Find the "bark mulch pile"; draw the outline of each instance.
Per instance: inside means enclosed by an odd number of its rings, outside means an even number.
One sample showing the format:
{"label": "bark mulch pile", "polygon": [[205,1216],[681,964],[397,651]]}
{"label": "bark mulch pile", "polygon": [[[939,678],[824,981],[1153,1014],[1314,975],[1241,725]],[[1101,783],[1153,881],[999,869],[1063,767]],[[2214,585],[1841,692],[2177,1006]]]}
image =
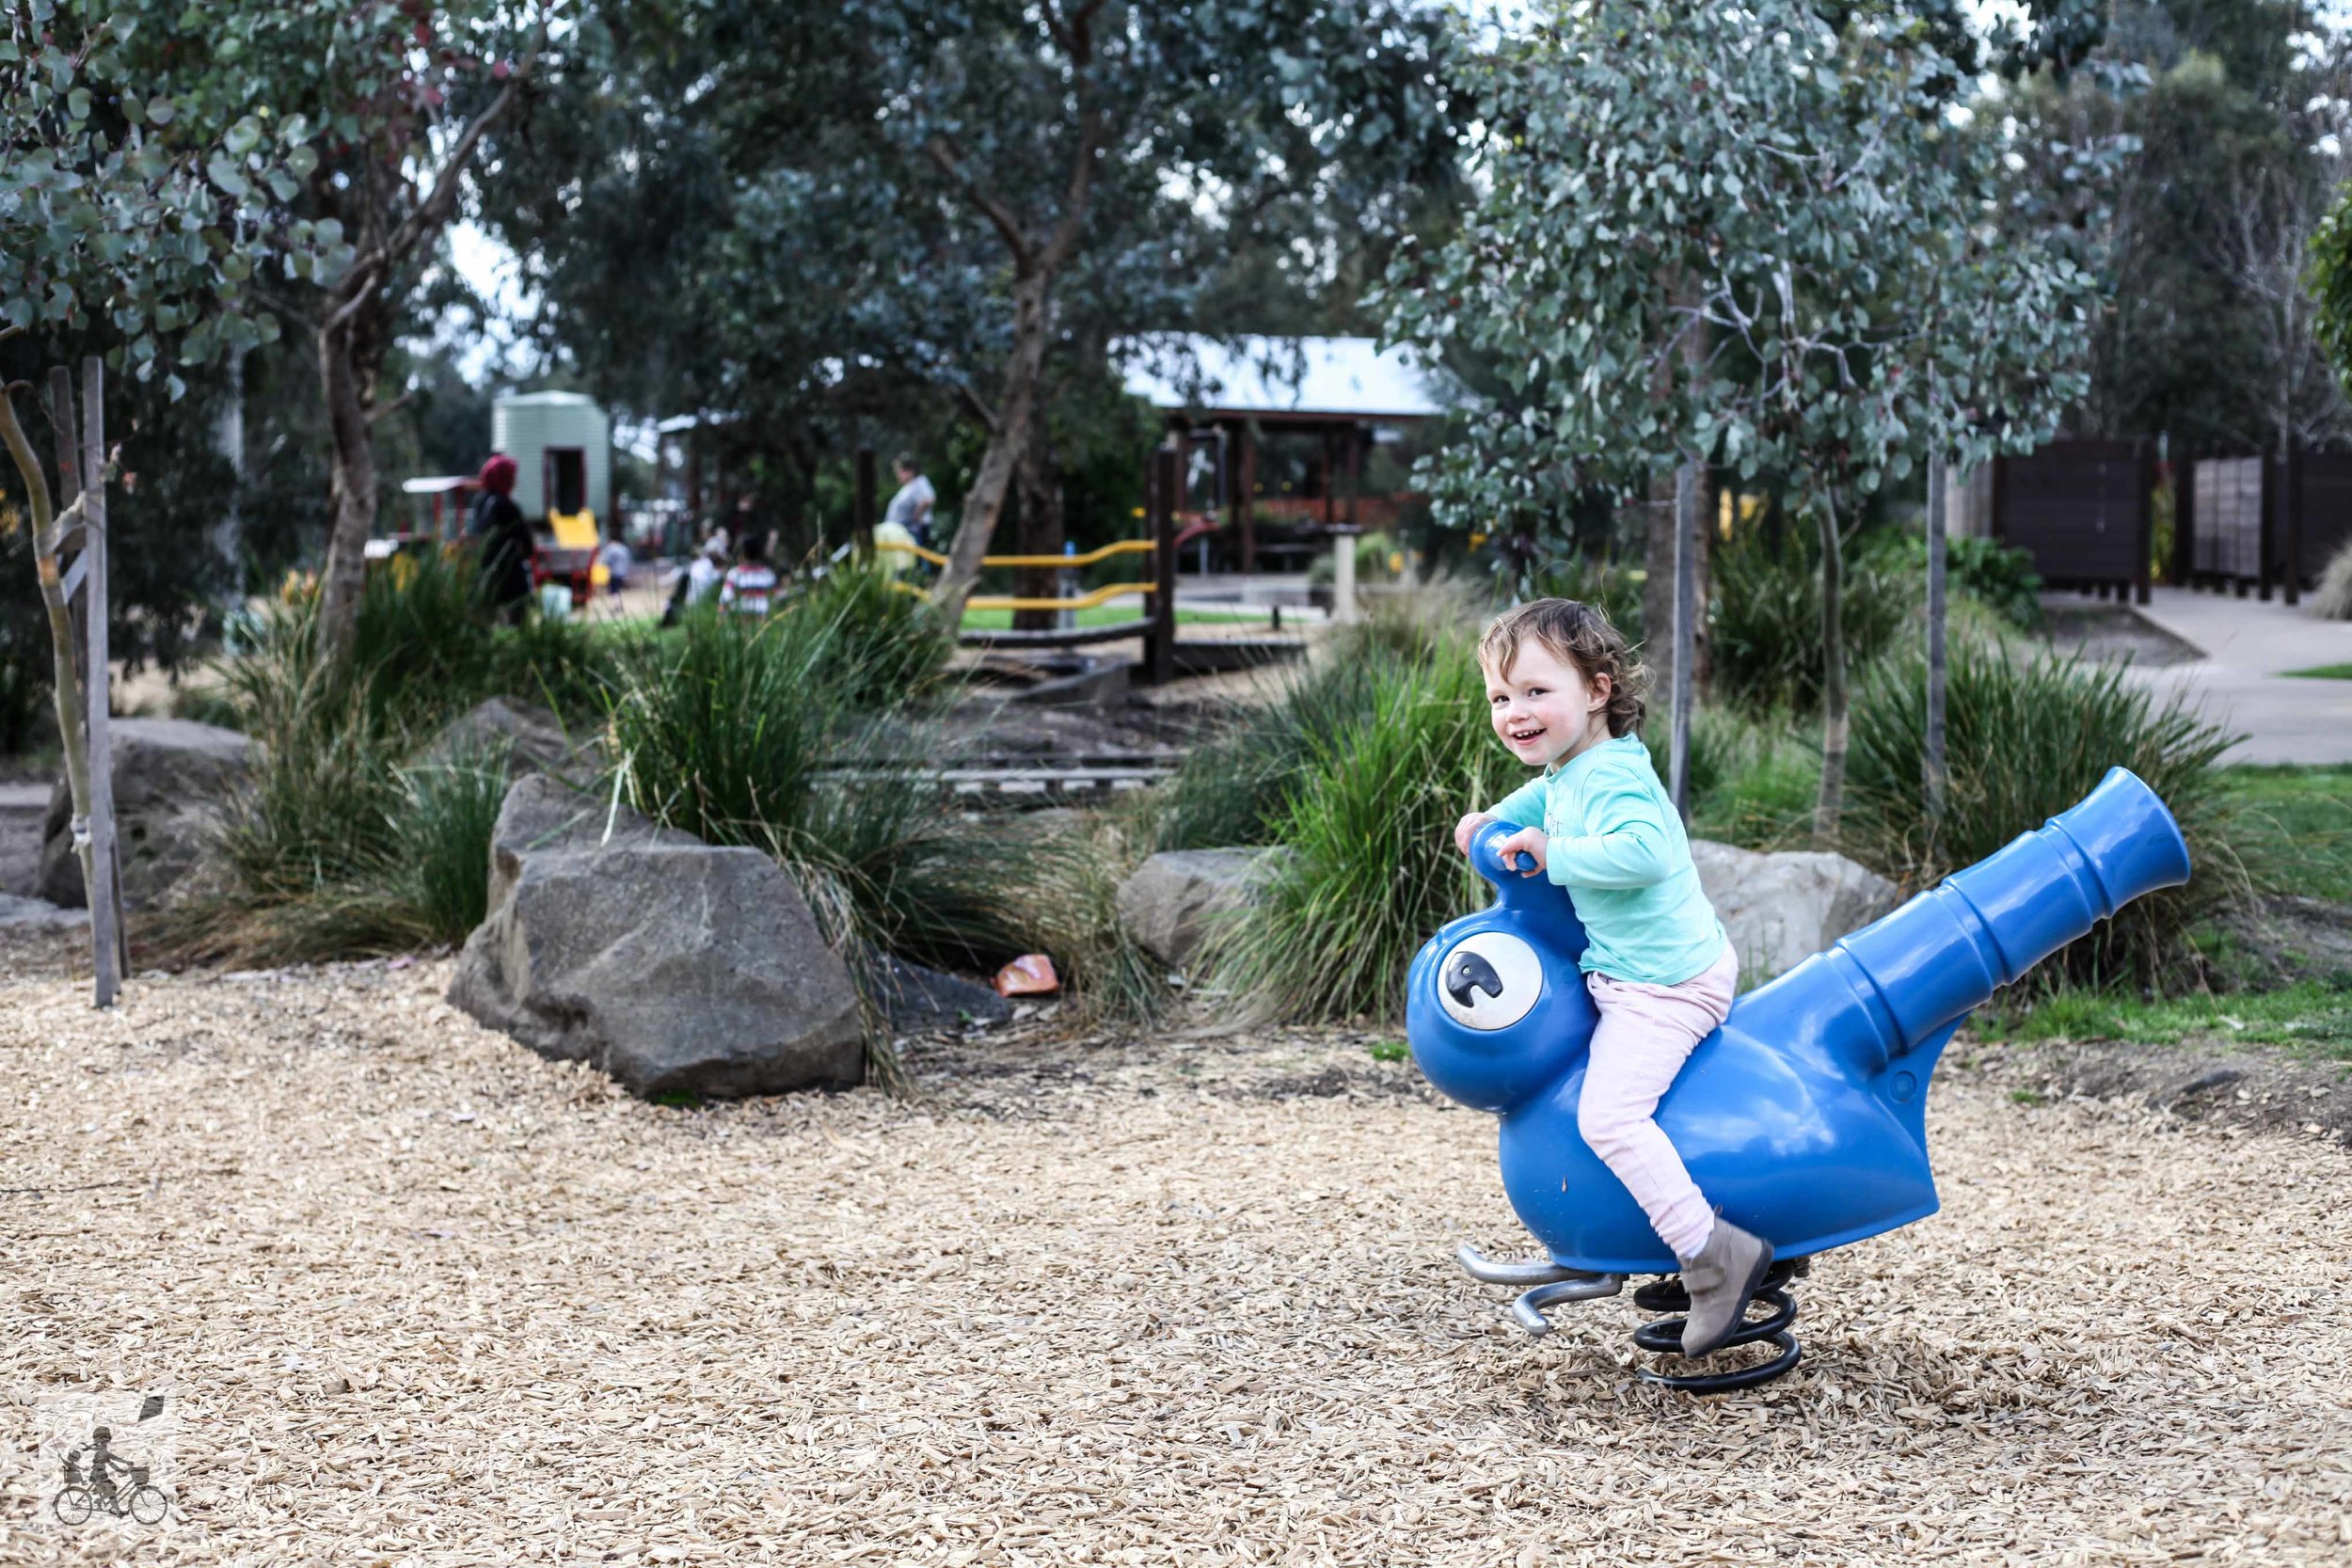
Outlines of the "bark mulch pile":
{"label": "bark mulch pile", "polygon": [[[916,1051],[917,1099],[862,1092],[682,1110],[632,1102],[589,1071],[545,1063],[443,1006],[446,964],[141,980],[113,1014],[94,1014],[50,954],[0,973],[0,1563],[893,1563],[2344,1562],[2352,1560],[2352,1228],[2345,1152],[2330,1139],[2192,1127],[2138,1101],[2015,1105],[1998,1081],[1949,1071],[1931,1105],[1946,1212],[1903,1231],[1823,1257],[1799,1290],[1805,1367],[1765,1389],[1701,1402],[1638,1384],[1628,1300],[1562,1309],[1560,1332],[1532,1342],[1448,1259],[1460,1240],[1509,1254],[1524,1247],[1498,1188],[1489,1119],[1442,1105],[1345,1033],[1081,1041],[1016,1037]],[[88,1386],[170,1390],[181,1418],[175,1519],[156,1528],[57,1526],[29,1460],[42,1402]]]}

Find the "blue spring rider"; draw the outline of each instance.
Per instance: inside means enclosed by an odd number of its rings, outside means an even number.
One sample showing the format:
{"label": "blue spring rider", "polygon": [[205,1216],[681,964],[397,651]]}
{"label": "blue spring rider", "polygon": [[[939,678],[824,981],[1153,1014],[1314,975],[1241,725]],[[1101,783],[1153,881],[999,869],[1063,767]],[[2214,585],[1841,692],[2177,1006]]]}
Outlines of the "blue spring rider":
{"label": "blue spring rider", "polygon": [[[1758,1384],[1797,1365],[1789,1280],[1808,1272],[1812,1256],[1921,1220],[1938,1208],[1922,1124],[1927,1085],[1944,1047],[1967,1015],[1996,990],[2139,895],[2187,880],[2188,849],[2168,808],[2138,777],[2118,767],[2080,803],[1735,1003],[1724,1025],[1698,1044],[1654,1115],[1699,1186],[1726,1219],[1772,1242],[1778,1259],[1754,1297],[1772,1310],[1735,1332],[1731,1345],[1770,1340],[1780,1354],[1758,1366],[1713,1375],[1641,1374],[1664,1386],[1707,1393]],[[1576,965],[1587,939],[1564,889],[1503,867],[1493,847],[1514,826],[1492,822],[1474,835],[1471,859],[1499,893],[1492,907],[1445,926],[1416,956],[1408,974],[1407,1034],[1421,1070],[1451,1099],[1499,1115],[1502,1184],[1519,1218],[1549,1256],[1528,1263],[1489,1260],[1465,1245],[1459,1259],[1474,1279],[1525,1288],[1513,1311],[1531,1335],[1549,1331],[1546,1306],[1618,1294],[1629,1274],[1669,1275],[1634,1293],[1637,1306],[1655,1312],[1688,1309],[1674,1259],[1622,1183],[1581,1140],[1576,1115],[1596,1013]],[[1653,1353],[1679,1350],[1681,1319],[1642,1327],[1635,1343]]]}

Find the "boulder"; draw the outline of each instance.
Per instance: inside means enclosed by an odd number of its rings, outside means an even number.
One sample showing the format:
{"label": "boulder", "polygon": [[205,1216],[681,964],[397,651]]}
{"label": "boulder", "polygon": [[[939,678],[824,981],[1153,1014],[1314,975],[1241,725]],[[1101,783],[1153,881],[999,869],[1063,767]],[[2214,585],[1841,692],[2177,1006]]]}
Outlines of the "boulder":
{"label": "boulder", "polygon": [[67,910],[42,900],[0,893],[0,930],[24,931],[56,931],[87,927],[90,917],[86,910]]}
{"label": "boulder", "polygon": [[988,987],[959,976],[918,966],[888,953],[872,953],[869,958],[869,981],[891,1029],[900,1035],[926,1034],[956,1029],[969,1022],[994,1025],[1011,1019],[1012,1004]]}
{"label": "boulder", "polygon": [[569,770],[580,749],[574,745],[555,714],[536,705],[493,696],[448,723],[416,760],[426,765],[479,755],[496,749],[503,749],[511,777],[536,772],[562,774]]}
{"label": "boulder", "polygon": [[0,894],[26,896],[32,895],[39,882],[41,855],[53,789],[48,784],[0,784]]}
{"label": "boulder", "polygon": [[[205,860],[224,806],[246,779],[250,741],[236,732],[183,719],[123,719],[110,723],[113,788],[124,902],[132,909],[154,907]],[[71,840],[71,791],[62,780],[54,788],[44,827],[37,895],[59,906],[79,908],[87,904],[80,865]]]}
{"label": "boulder", "polygon": [[767,856],[747,848],[716,847],[623,813],[609,815],[601,804],[534,775],[514,786],[493,836],[491,913],[465,945],[448,997],[453,1005],[549,1058],[588,1061],[642,1097],[743,1095],[855,1085],[864,1077],[864,1050],[858,1003],[846,965],[825,944],[797,888]]}
{"label": "boulder", "polygon": [[1830,851],[1758,852],[1711,841],[1692,840],[1690,846],[1704,888],[1726,929],[1746,981],[1770,979],[1892,910],[1900,899],[1896,886],[1853,861]]}
{"label": "boulder", "polygon": [[1174,970],[1183,970],[1216,924],[1246,906],[1252,887],[1274,868],[1282,850],[1248,847],[1223,847],[1155,853],[1120,884],[1114,902],[1119,923],[1139,945]]}
{"label": "boulder", "polygon": [[608,797],[587,794],[545,775],[529,774],[510,784],[492,832],[486,907],[493,911],[505,902],[526,855],[638,845],[706,846],[695,835],[657,825],[629,808],[615,806]]}

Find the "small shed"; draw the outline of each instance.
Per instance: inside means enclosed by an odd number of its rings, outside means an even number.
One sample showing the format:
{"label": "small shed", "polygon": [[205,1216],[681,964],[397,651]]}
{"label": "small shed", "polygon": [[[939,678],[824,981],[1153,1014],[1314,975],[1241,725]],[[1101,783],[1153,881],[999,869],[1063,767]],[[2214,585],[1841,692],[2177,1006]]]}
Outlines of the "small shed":
{"label": "small shed", "polygon": [[[1162,410],[1185,449],[1185,510],[1202,521],[1221,513],[1242,571],[1256,571],[1260,554],[1313,554],[1332,532],[1383,520],[1404,497],[1365,495],[1361,483],[1363,457],[1373,444],[1446,412],[1438,382],[1403,347],[1381,351],[1372,338],[1245,338],[1232,341],[1183,335],[1117,344],[1126,390]],[[1292,495],[1269,494],[1260,481],[1260,440],[1277,436],[1307,436],[1318,443],[1311,475]]]}
{"label": "small shed", "polygon": [[593,523],[612,517],[612,425],[606,411],[586,395],[555,390],[503,396],[494,401],[492,448],[514,458],[518,469],[514,499],[527,516],[536,520],[589,514]]}

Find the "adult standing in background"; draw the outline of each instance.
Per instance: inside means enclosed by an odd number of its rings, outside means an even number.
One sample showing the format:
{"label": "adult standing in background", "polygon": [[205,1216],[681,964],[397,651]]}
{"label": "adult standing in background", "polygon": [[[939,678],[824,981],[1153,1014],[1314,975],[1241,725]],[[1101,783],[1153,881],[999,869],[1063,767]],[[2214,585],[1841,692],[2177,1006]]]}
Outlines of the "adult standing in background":
{"label": "adult standing in background", "polygon": [[915,544],[925,548],[931,548],[930,517],[936,499],[935,491],[930,481],[922,475],[912,454],[902,452],[894,459],[894,470],[900,486],[888,503],[884,521],[903,527]]}
{"label": "adult standing in background", "polygon": [[484,465],[479,479],[482,489],[465,533],[478,553],[482,595],[502,621],[520,623],[532,596],[532,562],[536,544],[531,525],[512,497],[518,470],[513,457],[495,452]]}

